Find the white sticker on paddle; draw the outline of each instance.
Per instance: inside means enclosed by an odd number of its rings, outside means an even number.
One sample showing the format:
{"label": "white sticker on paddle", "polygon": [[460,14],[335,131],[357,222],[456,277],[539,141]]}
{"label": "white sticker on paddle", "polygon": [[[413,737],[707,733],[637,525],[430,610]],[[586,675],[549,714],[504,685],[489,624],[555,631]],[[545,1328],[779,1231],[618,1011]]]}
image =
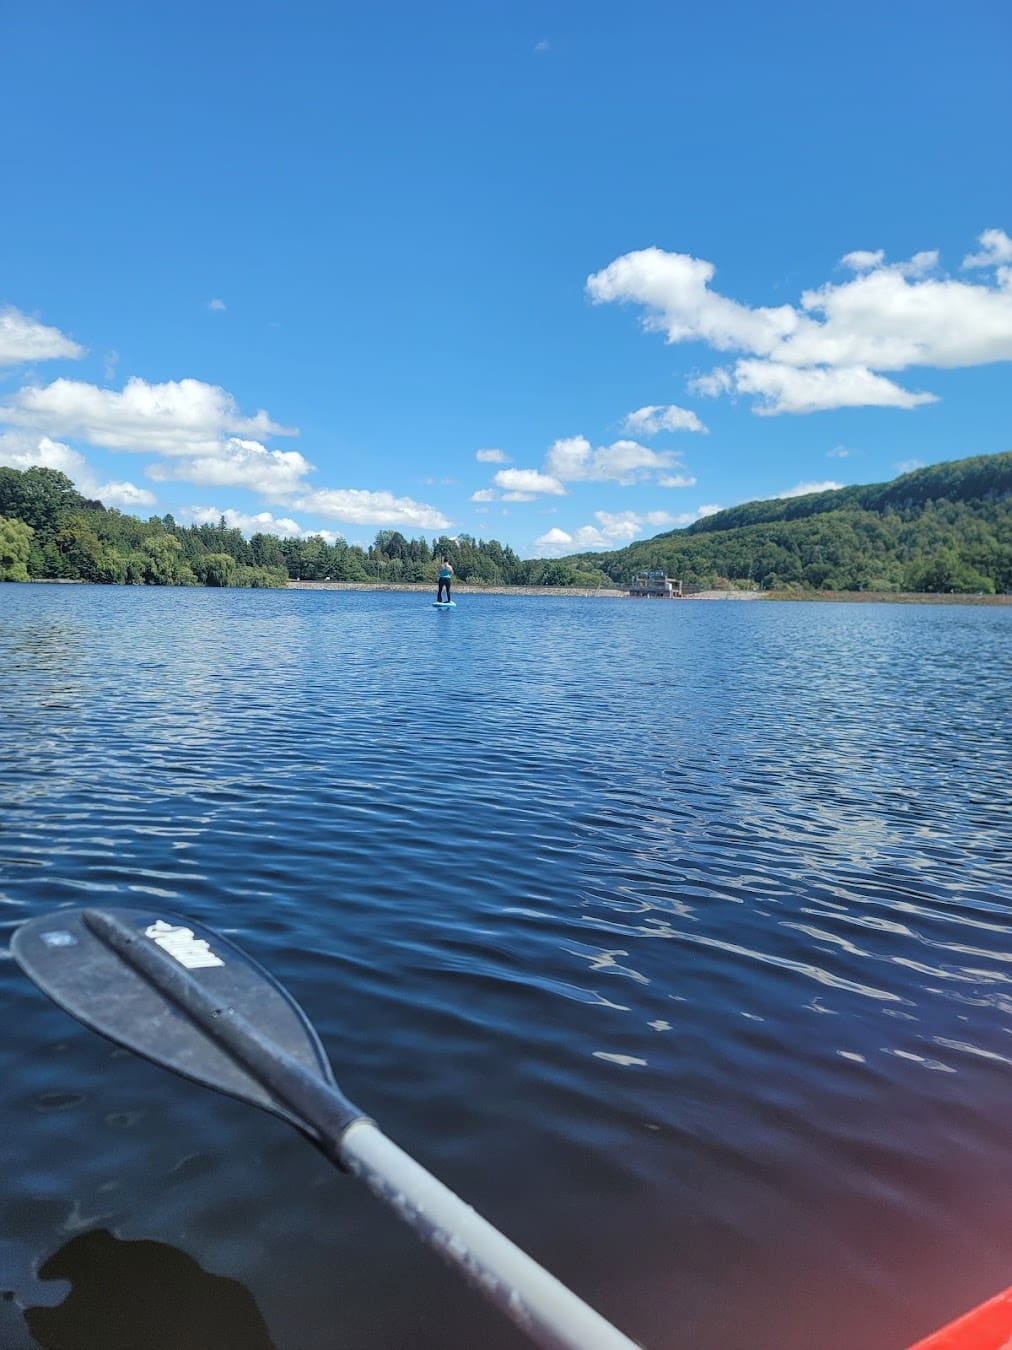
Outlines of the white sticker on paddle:
{"label": "white sticker on paddle", "polygon": [[174,926],[162,920],[159,920],[145,929],[145,934],[187,969],[197,969],[223,966],[225,962],[212,952],[206,940],[196,938],[192,930],[188,928]]}

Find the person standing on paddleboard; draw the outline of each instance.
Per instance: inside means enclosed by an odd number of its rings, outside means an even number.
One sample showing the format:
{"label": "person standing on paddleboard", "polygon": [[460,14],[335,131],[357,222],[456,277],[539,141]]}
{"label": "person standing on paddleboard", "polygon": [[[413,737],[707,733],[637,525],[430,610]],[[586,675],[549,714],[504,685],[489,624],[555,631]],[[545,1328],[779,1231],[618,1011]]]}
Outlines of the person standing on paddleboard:
{"label": "person standing on paddleboard", "polygon": [[444,596],[443,592],[445,588],[445,600],[448,604],[451,598],[450,594],[451,580],[454,571],[448,559],[445,555],[442,560],[438,576],[437,603],[443,602]]}

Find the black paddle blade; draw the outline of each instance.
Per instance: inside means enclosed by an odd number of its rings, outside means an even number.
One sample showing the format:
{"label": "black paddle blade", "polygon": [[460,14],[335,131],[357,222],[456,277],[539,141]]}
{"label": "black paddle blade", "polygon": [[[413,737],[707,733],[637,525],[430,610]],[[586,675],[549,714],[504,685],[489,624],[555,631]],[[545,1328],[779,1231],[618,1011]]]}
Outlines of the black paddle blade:
{"label": "black paddle blade", "polygon": [[123,908],[62,909],[26,922],[17,929],[11,941],[11,953],[28,976],[66,1012],[109,1039],[192,1080],[263,1108],[306,1130],[305,1118],[289,1109],[230,1045],[239,1034],[244,1041],[254,1038],[262,1059],[291,1061],[318,1082],[335,1084],[331,1067],[314,1028],[289,994],[259,965],[226,939],[197,923],[166,912]]}

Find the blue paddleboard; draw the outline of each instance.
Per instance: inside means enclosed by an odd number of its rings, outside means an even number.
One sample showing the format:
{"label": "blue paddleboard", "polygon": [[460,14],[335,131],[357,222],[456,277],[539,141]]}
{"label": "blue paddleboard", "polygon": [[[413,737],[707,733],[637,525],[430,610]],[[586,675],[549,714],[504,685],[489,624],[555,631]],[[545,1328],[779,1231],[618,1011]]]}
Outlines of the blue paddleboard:
{"label": "blue paddleboard", "polygon": [[441,609],[444,609],[452,607],[456,607],[456,602],[451,600],[447,602],[439,601],[433,602],[433,607]]}

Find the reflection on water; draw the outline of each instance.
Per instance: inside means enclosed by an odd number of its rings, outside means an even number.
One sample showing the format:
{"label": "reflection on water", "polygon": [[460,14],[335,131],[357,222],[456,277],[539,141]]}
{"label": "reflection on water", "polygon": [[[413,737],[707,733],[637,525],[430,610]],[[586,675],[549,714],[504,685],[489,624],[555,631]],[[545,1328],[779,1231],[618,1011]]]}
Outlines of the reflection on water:
{"label": "reflection on water", "polygon": [[[552,598],[462,597],[452,615],[435,614],[427,596],[0,587],[0,928],[60,903],[158,903],[227,932],[287,985],[318,1027],[344,1089],[404,1146],[629,1333],[655,1350],[896,1350],[1009,1281],[1012,1142],[1007,1127],[1012,1031],[1012,927],[1008,659],[1011,610],[966,607],[654,604]],[[1,959],[0,1125],[6,1186],[0,1193],[0,1286],[39,1309],[52,1291],[37,1275],[53,1250],[98,1227],[177,1248],[250,1290],[280,1350],[514,1349],[523,1343],[371,1200],[281,1123],[135,1061],[75,1026]],[[10,1305],[0,1304],[0,1344],[30,1350],[8,1333]]]}
{"label": "reflection on water", "polygon": [[182,1251],[157,1241],[121,1241],[102,1228],[75,1237],[40,1265],[39,1279],[67,1281],[71,1287],[68,1296],[57,1307],[29,1307],[24,1310],[25,1323],[42,1350],[276,1350],[252,1295],[237,1281],[208,1273]]}

